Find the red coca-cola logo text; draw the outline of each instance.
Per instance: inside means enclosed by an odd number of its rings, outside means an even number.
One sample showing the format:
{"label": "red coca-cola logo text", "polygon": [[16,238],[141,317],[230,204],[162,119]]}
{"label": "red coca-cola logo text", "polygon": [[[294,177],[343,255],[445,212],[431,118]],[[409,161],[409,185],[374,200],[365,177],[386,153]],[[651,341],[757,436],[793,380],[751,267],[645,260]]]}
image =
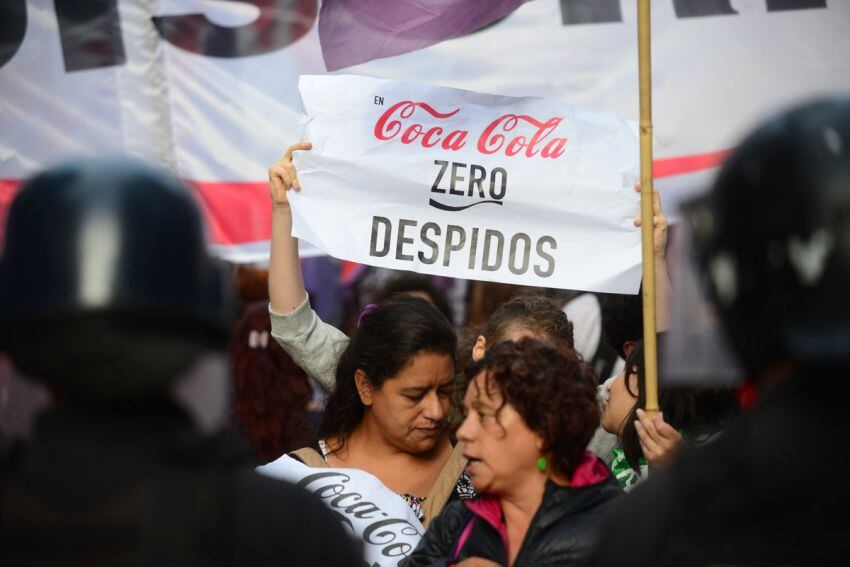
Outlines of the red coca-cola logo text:
{"label": "red coca-cola logo text", "polygon": [[[489,155],[500,152],[507,156],[521,155],[527,158],[537,157],[555,159],[564,154],[567,138],[554,136],[553,132],[563,122],[563,117],[553,117],[543,122],[527,115],[505,114],[493,120],[479,135],[476,147],[482,154]],[[446,120],[457,114],[460,108],[447,113],[441,113],[425,102],[402,101],[390,107],[383,113],[375,124],[374,135],[378,140],[387,141],[397,138],[404,144],[418,144],[425,148],[430,148],[440,145],[444,150],[457,151],[465,146],[469,131],[456,129],[451,130],[438,126],[427,128],[415,120],[414,115],[417,109],[421,109],[435,119]]]}
{"label": "red coca-cola logo text", "polygon": [[[566,138],[555,137],[547,140],[552,133],[562,121],[562,117],[553,117],[545,122],[541,122],[528,115],[521,115],[507,114],[496,119],[487,126],[479,138],[477,148],[482,154],[492,154],[504,149],[504,153],[508,156],[516,155],[522,152],[525,157],[530,158],[538,154],[544,158],[556,158],[562,156],[565,150]],[[530,139],[521,135],[517,135],[508,141],[504,133],[513,132],[521,122],[532,124],[534,132]]]}

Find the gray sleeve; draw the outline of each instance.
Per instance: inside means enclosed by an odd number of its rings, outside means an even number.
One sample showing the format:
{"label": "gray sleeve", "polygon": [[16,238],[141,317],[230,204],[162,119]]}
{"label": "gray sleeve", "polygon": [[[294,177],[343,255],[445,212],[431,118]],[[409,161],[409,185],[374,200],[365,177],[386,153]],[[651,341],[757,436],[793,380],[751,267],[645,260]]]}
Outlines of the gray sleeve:
{"label": "gray sleeve", "polygon": [[349,341],[348,337],[338,329],[321,321],[310,305],[308,296],[300,306],[290,313],[285,315],[274,312],[269,305],[269,311],[271,322],[272,336],[301,368],[327,391],[332,392],[335,387],[335,374],[338,361]]}

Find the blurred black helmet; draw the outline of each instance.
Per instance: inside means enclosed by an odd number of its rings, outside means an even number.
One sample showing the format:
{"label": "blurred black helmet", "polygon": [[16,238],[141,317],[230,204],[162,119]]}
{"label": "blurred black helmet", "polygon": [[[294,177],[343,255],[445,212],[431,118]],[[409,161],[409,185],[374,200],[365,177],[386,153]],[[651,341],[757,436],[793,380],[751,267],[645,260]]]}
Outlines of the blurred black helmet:
{"label": "blurred black helmet", "polygon": [[690,208],[696,258],[730,340],[747,371],[755,376],[773,362],[789,358],[803,364],[826,365],[850,361],[850,99],[818,101],[789,111],[763,124],[732,153],[722,168],[712,192]]}
{"label": "blurred black helmet", "polygon": [[49,170],[34,177],[22,188],[9,209],[0,272],[0,347],[10,353],[21,372],[45,381],[67,397],[90,400],[149,396],[159,392],[202,351],[224,346],[230,324],[230,296],[224,267],[208,257],[200,214],[188,190],[173,176],[131,160],[114,158],[79,161]]}

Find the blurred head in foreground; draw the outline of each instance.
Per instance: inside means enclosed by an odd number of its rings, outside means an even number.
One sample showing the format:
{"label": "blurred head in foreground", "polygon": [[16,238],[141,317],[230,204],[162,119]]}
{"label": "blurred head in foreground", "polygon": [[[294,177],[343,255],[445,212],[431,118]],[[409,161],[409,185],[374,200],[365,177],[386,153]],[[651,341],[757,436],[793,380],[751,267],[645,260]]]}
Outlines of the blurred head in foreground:
{"label": "blurred head in foreground", "polygon": [[826,366],[850,364],[850,174],[850,99],[822,101],[796,108],[763,124],[731,154],[721,171],[713,191],[691,209],[696,259],[731,343],[750,377],[759,382],[789,366]]}
{"label": "blurred head in foreground", "polygon": [[0,348],[8,351],[20,372],[45,384],[64,402],[98,404],[162,396],[177,375],[188,370],[203,352],[222,349],[228,335],[231,310],[225,270],[207,255],[200,213],[187,189],[174,177],[134,161],[118,158],[82,160],[42,172],[22,187],[9,209],[0,271]]}
{"label": "blurred head in foreground", "polygon": [[[830,487],[843,485],[850,459],[848,452],[836,448],[846,445],[847,410],[835,387],[850,368],[850,154],[850,99],[819,101],[795,108],[764,123],[734,150],[722,168],[712,192],[689,208],[685,218],[692,225],[694,257],[720,322],[750,381],[744,384],[756,401],[715,440],[696,449],[683,451],[669,469],[650,477],[613,512],[591,565],[619,565],[623,563],[665,565],[840,564],[850,551],[846,536],[850,523],[845,512],[850,496]],[[634,517],[641,516],[640,530],[634,530]]]}
{"label": "blurred head in foreground", "polygon": [[15,367],[28,377],[49,387],[55,405],[40,414],[32,438],[0,458],[0,492],[3,502],[3,528],[0,532],[0,565],[92,565],[97,564],[274,565],[283,557],[295,564],[362,565],[359,551],[327,508],[302,489],[255,474],[226,435],[218,435],[227,408],[228,376],[224,349],[230,328],[230,295],[227,290],[228,274],[207,255],[200,214],[188,190],[172,176],[128,160],[101,159],[76,162],[40,173],[21,189],[10,209],[0,270],[0,347],[10,353]]}

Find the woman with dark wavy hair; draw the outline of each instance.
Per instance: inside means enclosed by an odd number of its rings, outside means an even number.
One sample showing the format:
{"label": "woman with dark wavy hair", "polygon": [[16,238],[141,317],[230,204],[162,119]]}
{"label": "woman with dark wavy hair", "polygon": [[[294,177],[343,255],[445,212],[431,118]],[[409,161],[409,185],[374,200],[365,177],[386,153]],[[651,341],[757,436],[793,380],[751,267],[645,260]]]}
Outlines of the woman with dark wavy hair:
{"label": "woman with dark wavy hair", "polygon": [[465,443],[464,455],[469,461],[467,471],[479,496],[471,500],[452,503],[430,526],[419,546],[402,565],[571,565],[580,563],[586,556],[596,524],[611,501],[623,492],[603,462],[584,449],[601,420],[594,378],[575,352],[536,340],[525,339],[518,343],[506,342],[491,347],[481,360],[467,370],[472,378],[464,398],[465,419],[456,436]]}
{"label": "woman with dark wavy hair", "polygon": [[439,513],[448,498],[468,496],[473,492],[463,472],[462,452],[454,449],[449,436],[448,414],[455,375],[456,332],[450,322],[429,302],[417,297],[399,295],[366,307],[351,338],[320,320],[310,306],[299,265],[298,242],[291,235],[292,218],[287,191],[300,188],[291,158],[293,151],[310,149],[309,142],[291,146],[284,157],[268,171],[272,207],[272,232],[269,274],[271,328],[273,336],[301,367],[331,393],[318,432],[317,451],[307,448],[291,454],[311,467],[355,468],[370,473],[405,500],[418,518],[426,523]]}
{"label": "woman with dark wavy hair", "polygon": [[[360,325],[339,360],[336,370],[336,388],[328,401],[318,432],[319,445],[327,463],[334,467],[354,468],[370,472],[405,499],[420,519],[424,519],[423,504],[453,451],[448,435],[447,420],[454,378],[453,356],[456,340],[453,327],[435,307],[424,299],[401,295],[382,302],[361,317]],[[462,478],[458,494],[465,495],[470,489],[464,490],[468,481]]]}

